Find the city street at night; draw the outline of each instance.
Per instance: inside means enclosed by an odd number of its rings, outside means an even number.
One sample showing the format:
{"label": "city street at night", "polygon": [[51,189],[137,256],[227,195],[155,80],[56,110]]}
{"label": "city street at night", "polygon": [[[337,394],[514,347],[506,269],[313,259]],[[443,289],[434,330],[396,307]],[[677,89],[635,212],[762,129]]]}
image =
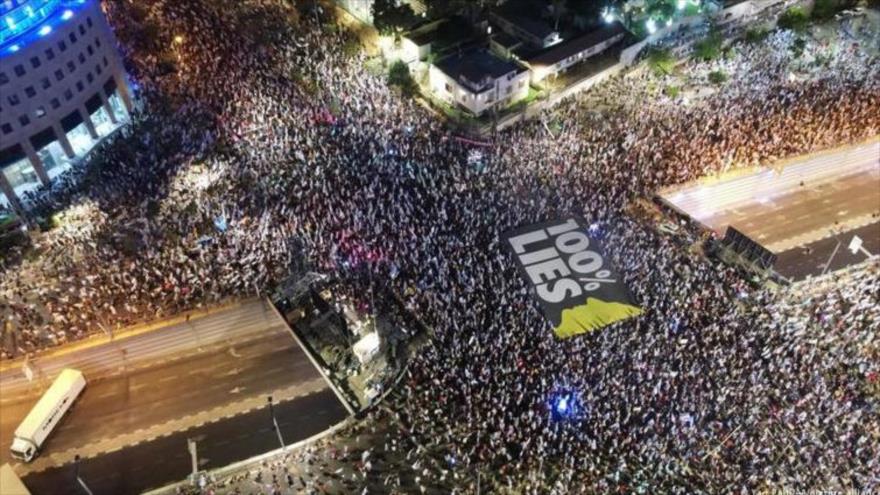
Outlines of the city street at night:
{"label": "city street at night", "polygon": [[880,220],[880,140],[853,147],[793,160],[780,167],[782,172],[768,169],[726,180],[722,179],[706,185],[696,184],[664,192],[663,196],[675,206],[723,236],[727,226],[733,226],[774,252],[779,252],[830,236],[832,231],[843,232]]}
{"label": "city street at night", "polygon": [[[257,434],[268,425],[267,396],[274,395],[291,443],[326,429],[346,416],[346,411],[290,333],[282,319],[263,300],[255,299],[181,321],[85,346],[34,360],[29,366],[44,378],[28,383],[19,367],[8,366],[2,371],[0,441],[4,445],[11,443],[12,432],[42,392],[38,384],[49,382],[62,367],[76,367],[85,373],[89,382],[84,393],[44,447],[45,452],[32,463],[15,467],[28,483],[48,487],[69,475],[74,456],[81,455],[83,465],[109,466],[118,460],[132,470],[118,470],[114,476],[94,480],[104,488],[98,493],[132,492],[178,480],[189,466],[185,438],[201,435],[207,443],[201,448],[206,460],[218,467],[277,447],[277,437]],[[4,462],[11,462],[8,449],[3,449]],[[185,459],[172,469],[174,462],[182,453]],[[238,438],[229,446],[221,447],[231,438]]]}
{"label": "city street at night", "polygon": [[513,495],[877,493],[880,482],[880,2],[869,0],[0,0],[0,451],[0,495]]}
{"label": "city street at night", "polygon": [[[187,478],[191,471],[191,459],[187,447],[187,439],[196,439],[200,469],[214,469],[279,448],[280,444],[271,423],[268,408],[261,404],[258,409],[233,417],[170,434],[119,450],[98,455],[81,461],[80,475],[95,494],[138,493]],[[292,443],[311,437],[344,420],[346,412],[330,389],[324,390],[286,400],[274,408],[285,443]],[[24,481],[33,492],[38,494],[81,495],[81,488],[72,484],[74,469],[72,462],[25,476]]]}

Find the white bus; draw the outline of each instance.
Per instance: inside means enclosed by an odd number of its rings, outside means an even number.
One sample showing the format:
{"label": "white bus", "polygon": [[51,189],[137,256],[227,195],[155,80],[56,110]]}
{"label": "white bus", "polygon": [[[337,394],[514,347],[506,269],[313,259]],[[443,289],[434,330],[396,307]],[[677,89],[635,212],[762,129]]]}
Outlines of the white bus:
{"label": "white bus", "polygon": [[12,456],[25,462],[30,462],[38,453],[43,443],[86,386],[86,380],[80,371],[72,369],[64,369],[28,414],[15,431],[11,451]]}

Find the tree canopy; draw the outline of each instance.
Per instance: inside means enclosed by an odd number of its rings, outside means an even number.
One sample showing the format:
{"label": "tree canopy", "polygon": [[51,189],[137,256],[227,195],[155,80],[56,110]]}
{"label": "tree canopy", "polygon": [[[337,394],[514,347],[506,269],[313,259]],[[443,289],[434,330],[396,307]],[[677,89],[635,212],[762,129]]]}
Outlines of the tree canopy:
{"label": "tree canopy", "polygon": [[395,0],[375,0],[372,7],[373,21],[373,26],[380,32],[386,34],[409,29],[421,19],[416,15],[408,4],[401,2],[399,6]]}

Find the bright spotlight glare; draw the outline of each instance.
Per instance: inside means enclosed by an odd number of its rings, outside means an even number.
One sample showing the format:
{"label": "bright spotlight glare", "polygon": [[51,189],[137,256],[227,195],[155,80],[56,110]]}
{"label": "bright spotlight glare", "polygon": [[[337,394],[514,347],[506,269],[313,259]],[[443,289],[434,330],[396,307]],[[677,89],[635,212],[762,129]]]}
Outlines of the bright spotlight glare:
{"label": "bright spotlight glare", "polygon": [[581,413],[581,406],[578,401],[577,395],[572,390],[560,390],[552,393],[549,403],[549,409],[554,419],[559,420],[569,420],[578,417]]}
{"label": "bright spotlight glare", "polygon": [[614,22],[615,18],[614,17],[614,13],[609,7],[605,7],[604,11],[603,9],[602,17],[605,22],[610,24],[610,23]]}
{"label": "bright spotlight glare", "polygon": [[44,26],[40,28],[38,32],[40,36],[44,36],[50,33],[52,29],[50,25],[44,25]]}
{"label": "bright spotlight glare", "polygon": [[565,413],[568,409],[568,398],[566,397],[562,397],[558,402],[557,407],[557,411],[561,413]]}
{"label": "bright spotlight glare", "polygon": [[61,15],[62,20],[68,20],[73,17],[73,13],[72,11],[68,9],[63,12],[62,17]]}

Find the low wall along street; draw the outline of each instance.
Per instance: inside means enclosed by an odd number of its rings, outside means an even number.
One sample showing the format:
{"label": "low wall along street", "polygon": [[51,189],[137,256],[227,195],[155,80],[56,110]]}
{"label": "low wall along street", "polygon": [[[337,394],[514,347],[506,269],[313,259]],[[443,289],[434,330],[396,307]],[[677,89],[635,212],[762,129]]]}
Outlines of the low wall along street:
{"label": "low wall along street", "polygon": [[597,330],[618,321],[639,315],[643,311],[635,304],[627,287],[622,283],[620,275],[605,258],[601,243],[588,235],[589,230],[582,218],[571,217],[523,226],[503,234],[503,240],[517,262],[525,279],[530,286],[544,313],[554,327],[555,334],[562,339]]}

